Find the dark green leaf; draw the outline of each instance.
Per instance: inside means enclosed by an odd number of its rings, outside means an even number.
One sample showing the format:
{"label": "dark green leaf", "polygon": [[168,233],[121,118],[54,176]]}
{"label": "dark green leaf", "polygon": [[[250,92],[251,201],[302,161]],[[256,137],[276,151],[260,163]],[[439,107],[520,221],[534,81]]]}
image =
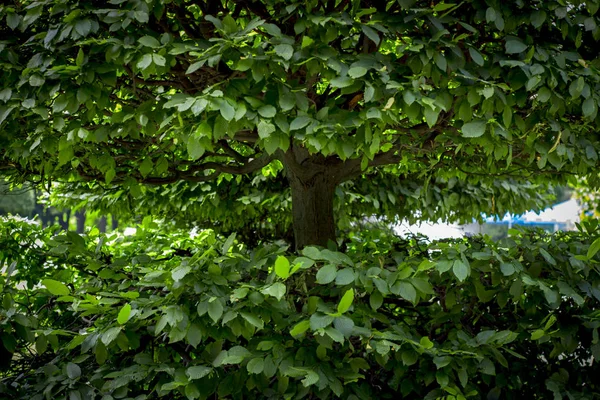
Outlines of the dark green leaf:
{"label": "dark green leaf", "polygon": [[487,121],[483,120],[479,120],[466,123],[462,126],[461,130],[464,137],[473,138],[480,137],[485,133]]}
{"label": "dark green leaf", "polygon": [[509,54],[516,54],[524,52],[527,48],[528,46],[518,39],[508,39],[505,44],[506,53]]}

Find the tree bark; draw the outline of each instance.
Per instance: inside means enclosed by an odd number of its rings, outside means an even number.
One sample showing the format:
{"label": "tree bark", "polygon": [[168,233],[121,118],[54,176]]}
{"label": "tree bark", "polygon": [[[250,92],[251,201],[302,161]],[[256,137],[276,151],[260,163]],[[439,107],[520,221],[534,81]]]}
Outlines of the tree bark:
{"label": "tree bark", "polygon": [[294,230],[295,246],[297,250],[309,245],[317,245],[326,247],[330,239],[335,242],[336,236],[336,226],[333,211],[333,206],[336,184],[329,179],[327,175],[317,174],[311,180],[304,182],[297,177],[291,176],[289,178],[292,196],[293,230]]}
{"label": "tree bark", "polygon": [[326,247],[330,240],[336,242],[336,224],[334,216],[334,202],[335,190],[340,181],[342,164],[338,158],[327,158],[320,155],[311,155],[302,145],[292,144],[288,151],[279,153],[278,157],[284,166],[291,190],[292,197],[293,231],[296,251],[310,245],[317,245]]}

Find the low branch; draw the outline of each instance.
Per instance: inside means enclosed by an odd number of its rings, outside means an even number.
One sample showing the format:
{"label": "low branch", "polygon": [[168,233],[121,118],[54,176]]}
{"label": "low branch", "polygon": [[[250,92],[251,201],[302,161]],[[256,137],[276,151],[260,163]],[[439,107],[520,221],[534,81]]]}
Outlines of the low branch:
{"label": "low branch", "polygon": [[[180,181],[199,182],[204,182],[216,179],[220,175],[224,173],[240,175],[252,173],[261,169],[270,163],[275,157],[265,154],[260,157],[252,159],[240,165],[228,165],[215,162],[207,162],[195,165],[191,165],[187,170],[180,170],[173,168],[169,169],[170,175],[162,177],[144,177],[140,175],[134,175],[119,171],[114,178],[112,182],[122,182],[128,177],[133,178],[140,183],[155,185],[161,185],[173,183]],[[85,171],[81,164],[76,170],[79,176],[89,181],[100,181],[104,180],[104,176],[100,174],[91,174]],[[197,175],[198,172],[213,171],[207,175]]]}
{"label": "low branch", "polygon": [[248,158],[237,152],[237,151],[230,147],[226,140],[220,140],[218,143],[222,149],[225,153],[233,158],[238,162],[242,163],[246,163],[248,160]]}
{"label": "low branch", "polygon": [[185,90],[185,86],[180,82],[168,80],[146,80],[135,75],[132,69],[127,65],[123,64],[123,67],[127,73],[129,77],[133,82],[134,86],[141,84],[147,86],[158,86],[178,88],[178,89]]}
{"label": "low branch", "polygon": [[245,131],[240,131],[234,134],[233,140],[240,142],[255,143],[259,140],[258,132],[249,130],[243,130]]}

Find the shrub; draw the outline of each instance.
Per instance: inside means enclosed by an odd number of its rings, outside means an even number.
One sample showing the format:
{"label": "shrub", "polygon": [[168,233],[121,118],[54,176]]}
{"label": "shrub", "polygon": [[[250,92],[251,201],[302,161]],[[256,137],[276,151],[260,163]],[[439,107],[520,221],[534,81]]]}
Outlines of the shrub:
{"label": "shrub", "polygon": [[3,348],[0,393],[10,399],[212,399],[389,398],[426,399],[545,399],[549,398],[592,399],[599,395],[596,360],[600,355],[598,302],[600,295],[598,230],[593,221],[576,233],[511,232],[513,236],[497,244],[484,237],[426,243],[418,238],[404,240],[376,231],[355,232],[349,235],[343,252],[309,246],[296,255],[276,243],[248,250],[232,236],[223,239],[208,229],[197,233],[167,231],[146,219],[134,235],[111,234],[106,237],[93,230],[87,236],[43,230],[25,221],[3,219],[0,223],[0,262],[3,266],[0,326]]}

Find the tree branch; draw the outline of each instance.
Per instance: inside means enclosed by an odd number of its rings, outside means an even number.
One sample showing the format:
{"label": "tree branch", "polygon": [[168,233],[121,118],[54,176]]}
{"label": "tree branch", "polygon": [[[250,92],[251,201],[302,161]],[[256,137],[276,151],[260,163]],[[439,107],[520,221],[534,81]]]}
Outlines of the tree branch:
{"label": "tree branch", "polygon": [[[169,169],[170,175],[162,177],[144,177],[140,175],[118,171],[112,182],[123,182],[125,178],[130,177],[141,183],[153,185],[161,185],[173,183],[180,181],[199,182],[204,182],[213,180],[223,173],[239,175],[252,173],[261,169],[270,163],[275,158],[271,155],[264,154],[260,157],[252,159],[238,166],[221,164],[217,162],[207,162],[191,166],[186,170],[180,170],[173,168]],[[100,174],[91,174],[85,171],[81,163],[76,170],[81,177],[89,181],[100,181],[104,180],[104,176]],[[198,175],[196,173],[213,170],[213,172],[207,175]]]}
{"label": "tree branch", "polygon": [[233,158],[238,162],[242,163],[246,163],[248,160],[248,158],[239,153],[229,146],[229,145],[226,140],[219,140],[218,144],[219,144],[222,149],[225,153]]}

